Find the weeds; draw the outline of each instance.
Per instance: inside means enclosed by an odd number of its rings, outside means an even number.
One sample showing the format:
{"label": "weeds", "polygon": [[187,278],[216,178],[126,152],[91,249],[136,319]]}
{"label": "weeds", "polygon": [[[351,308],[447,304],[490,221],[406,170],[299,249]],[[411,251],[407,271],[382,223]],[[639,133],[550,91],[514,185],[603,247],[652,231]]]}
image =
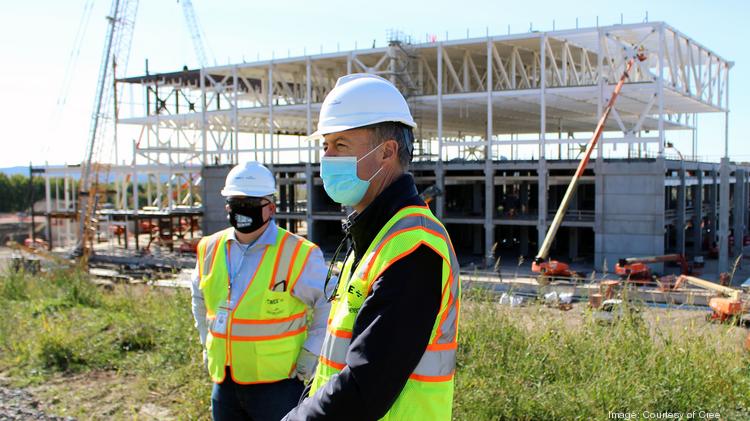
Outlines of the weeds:
{"label": "weeds", "polygon": [[641,312],[626,308],[614,324],[601,325],[591,313],[584,313],[577,324],[572,324],[553,310],[535,306],[519,309],[501,308],[485,300],[468,302],[464,305],[460,333],[454,418],[464,420],[607,419],[609,412],[686,412],[705,410],[721,413],[723,419],[748,419],[750,398],[749,361],[734,344],[738,338],[732,327],[717,326],[710,331],[693,326],[673,329],[656,328],[641,316]]}
{"label": "weeds", "polygon": [[[536,305],[514,309],[497,306],[497,294],[478,288],[465,289],[461,314],[453,416],[458,420],[532,420],[607,419],[609,412],[684,412],[705,410],[720,413],[723,419],[750,419],[750,361],[738,346],[738,328],[706,324],[699,314],[683,323],[670,324],[628,306],[611,324],[602,325],[592,313],[576,309],[566,313]],[[0,370],[26,384],[41,384],[56,376],[78,373],[113,373],[135,386],[119,398],[126,402],[121,413],[111,414],[115,418],[133,418],[134,411],[154,396],[179,419],[207,419],[211,384],[202,366],[201,353],[190,310],[190,299],[188,291],[156,289],[145,286],[121,286],[105,292],[89,282],[85,274],[74,272],[59,272],[42,275],[10,274],[0,277]],[[85,412],[71,415],[90,418]]]}
{"label": "weeds", "polygon": [[[210,391],[210,381],[202,366],[202,356],[190,309],[190,297],[188,291],[155,289],[145,286],[119,286],[110,292],[104,291],[89,281],[85,273],[61,271],[43,275],[9,274],[0,277],[0,369],[21,383],[39,384],[54,376],[89,372],[114,371],[144,385],[141,389],[145,396],[130,396],[132,406],[141,407],[149,392],[170,397],[163,403],[182,419],[206,418]],[[90,414],[73,413],[84,418]],[[130,412],[118,417],[132,417]]]}

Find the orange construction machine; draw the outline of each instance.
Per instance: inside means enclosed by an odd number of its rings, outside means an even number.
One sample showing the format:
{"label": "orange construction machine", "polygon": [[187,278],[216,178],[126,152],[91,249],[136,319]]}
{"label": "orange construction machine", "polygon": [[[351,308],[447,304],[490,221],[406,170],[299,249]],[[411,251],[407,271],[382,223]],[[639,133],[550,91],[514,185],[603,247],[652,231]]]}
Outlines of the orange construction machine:
{"label": "orange construction machine", "polygon": [[684,255],[680,254],[667,254],[669,255],[639,257],[635,257],[620,259],[615,266],[615,273],[622,279],[637,283],[648,283],[653,282],[654,275],[648,264],[658,263],[675,262],[680,265],[680,275],[693,275],[693,267],[687,261]]}
{"label": "orange construction machine", "polygon": [[709,306],[713,312],[710,319],[722,322],[730,320],[734,321],[738,321],[744,312],[745,303],[741,300],[741,291],[730,287],[720,285],[716,283],[687,275],[682,275],[678,277],[673,289],[679,289],[685,283],[715,292],[721,296],[709,298]]}
{"label": "orange construction machine", "polygon": [[568,264],[554,260],[548,260],[550,248],[571,200],[575,193],[579,182],[590,159],[591,155],[599,140],[603,131],[608,117],[612,110],[625,82],[629,77],[629,73],[636,61],[646,61],[646,55],[639,45],[631,51],[632,55],[627,61],[625,69],[616,85],[600,118],[583,156],[559,206],[554,218],[547,232],[544,240],[532,264],[532,271],[541,275],[537,278],[540,284],[544,284],[557,277],[564,278],[579,278],[577,274],[571,270]]}

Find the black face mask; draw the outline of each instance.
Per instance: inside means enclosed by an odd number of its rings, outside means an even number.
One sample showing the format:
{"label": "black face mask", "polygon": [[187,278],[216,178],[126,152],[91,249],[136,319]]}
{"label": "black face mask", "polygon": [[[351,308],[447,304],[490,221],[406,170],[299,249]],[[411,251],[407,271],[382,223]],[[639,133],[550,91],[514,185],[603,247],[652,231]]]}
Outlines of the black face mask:
{"label": "black face mask", "polygon": [[235,229],[241,233],[248,234],[260,229],[270,218],[266,220],[263,220],[263,208],[269,205],[269,201],[263,204],[252,203],[248,203],[229,201],[230,212],[227,216],[228,221]]}

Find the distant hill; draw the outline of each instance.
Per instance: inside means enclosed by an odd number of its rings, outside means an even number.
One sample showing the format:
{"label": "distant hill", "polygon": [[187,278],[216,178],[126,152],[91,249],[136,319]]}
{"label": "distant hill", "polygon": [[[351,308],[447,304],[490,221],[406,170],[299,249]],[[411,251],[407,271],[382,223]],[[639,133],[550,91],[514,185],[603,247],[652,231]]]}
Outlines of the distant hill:
{"label": "distant hill", "polygon": [[[13,167],[0,168],[0,173],[3,173],[10,177],[16,174],[20,174],[24,176],[28,177],[29,173],[29,166],[15,166]],[[138,179],[140,183],[144,183],[148,181],[148,174],[139,174]],[[72,177],[73,179],[78,180],[80,177],[80,170],[73,172]],[[55,168],[63,168],[65,165],[51,165],[48,167]],[[165,175],[161,177],[163,181],[167,181],[167,176]],[[35,168],[41,167],[43,166],[35,166]]]}
{"label": "distant hill", "polygon": [[20,174],[26,176],[28,176],[29,172],[29,167],[27,166],[16,166],[14,167],[0,168],[0,173],[3,173],[7,175],[7,176],[11,176],[16,174]]}
{"label": "distant hill", "polygon": [[[29,166],[15,166],[13,167],[0,168],[0,173],[3,173],[10,177],[16,174],[19,174],[28,177],[29,173]],[[50,165],[49,168],[63,168],[65,165]],[[80,176],[76,171],[72,178],[77,180]],[[33,166],[36,168],[43,167],[40,165],[36,165],[38,166]]]}

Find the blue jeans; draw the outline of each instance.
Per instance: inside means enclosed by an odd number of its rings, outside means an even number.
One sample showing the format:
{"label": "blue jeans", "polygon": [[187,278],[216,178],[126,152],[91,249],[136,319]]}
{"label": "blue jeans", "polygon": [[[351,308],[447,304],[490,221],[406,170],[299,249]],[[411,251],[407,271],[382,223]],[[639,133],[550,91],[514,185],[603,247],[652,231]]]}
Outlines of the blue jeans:
{"label": "blue jeans", "polygon": [[304,383],[295,378],[287,379],[272,383],[245,385],[238,384],[233,381],[227,367],[226,375],[223,383],[213,385],[212,396],[212,417],[214,421],[244,420],[261,421],[279,421],[292,409],[297,406],[304,389]]}

